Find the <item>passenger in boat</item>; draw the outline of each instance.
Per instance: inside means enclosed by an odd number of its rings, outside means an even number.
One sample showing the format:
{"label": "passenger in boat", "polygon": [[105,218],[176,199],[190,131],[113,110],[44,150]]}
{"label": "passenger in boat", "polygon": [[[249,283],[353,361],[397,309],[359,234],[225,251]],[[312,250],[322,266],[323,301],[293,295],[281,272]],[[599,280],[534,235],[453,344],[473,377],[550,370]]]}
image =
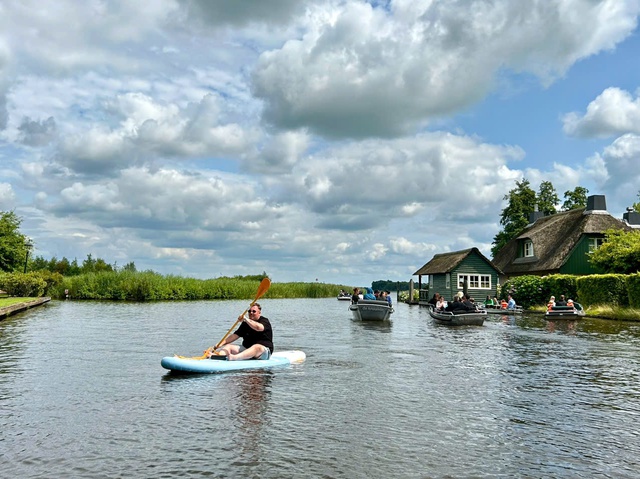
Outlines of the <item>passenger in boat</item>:
{"label": "passenger in boat", "polygon": [[462,303],[467,311],[472,312],[474,312],[478,310],[477,306],[474,300],[469,294],[465,294],[463,298]]}
{"label": "passenger in boat", "polygon": [[506,300],[504,299],[502,299],[500,303],[500,307],[502,310],[506,310],[508,306],[508,304]]}
{"label": "passenger in boat", "polygon": [[516,303],[511,294],[508,295],[507,310],[515,310],[516,308]]}
{"label": "passenger in boat", "polygon": [[390,291],[385,291],[385,298],[390,307],[392,307],[392,300]]}
{"label": "passenger in boat", "polygon": [[437,306],[439,294],[437,291],[433,296],[428,302],[428,304],[430,304],[435,307]]}
{"label": "passenger in boat", "polygon": [[445,311],[453,312],[457,311],[466,310],[466,309],[460,300],[458,296],[459,295],[455,295],[453,299],[453,301],[449,302],[445,308],[444,307]]}
{"label": "passenger in boat", "polygon": [[485,307],[493,307],[494,305],[493,301],[490,296],[491,295],[487,295],[487,296],[484,302]]}
{"label": "passenger in boat", "polygon": [[567,306],[574,308],[575,308],[575,307],[574,303],[572,299],[568,299],[567,302]]}
{"label": "passenger in boat", "polygon": [[437,310],[444,310],[448,305],[443,296],[438,293],[437,292],[438,297],[437,299],[436,306],[435,306]]}
{"label": "passenger in boat", "polygon": [[355,287],[354,289],[353,287],[353,294],[351,297],[351,303],[353,304],[357,304],[359,299],[360,299],[360,293],[359,288]]}
{"label": "passenger in boat", "polygon": [[[248,317],[241,316],[242,322],[235,332],[228,336],[219,348],[210,352],[209,357],[216,356],[227,356],[227,360],[265,359],[269,359],[274,349],[272,327],[268,318],[261,316],[261,304],[255,303],[248,309]],[[231,344],[240,338],[243,338],[242,345]]]}
{"label": "passenger in boat", "polygon": [[561,295],[559,300],[555,303],[555,306],[567,306],[567,301],[566,303],[565,296],[563,295]]}
{"label": "passenger in boat", "polygon": [[374,294],[373,289],[369,287],[366,288],[366,292],[364,295],[363,299],[368,300],[375,300],[377,299]]}
{"label": "passenger in boat", "polygon": [[549,311],[553,310],[552,309],[556,304],[555,300],[555,296],[551,296],[549,301],[547,305],[547,310]]}

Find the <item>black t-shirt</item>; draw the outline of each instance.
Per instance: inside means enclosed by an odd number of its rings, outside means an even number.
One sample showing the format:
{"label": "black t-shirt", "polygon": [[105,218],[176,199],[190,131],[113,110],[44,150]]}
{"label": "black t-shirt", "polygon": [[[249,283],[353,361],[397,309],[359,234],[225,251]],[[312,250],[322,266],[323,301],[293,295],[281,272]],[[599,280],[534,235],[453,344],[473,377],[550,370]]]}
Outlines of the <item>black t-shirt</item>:
{"label": "black t-shirt", "polygon": [[242,346],[248,348],[256,344],[262,344],[268,348],[272,354],[274,350],[272,327],[268,318],[261,316],[256,321],[263,325],[264,325],[264,331],[257,331],[251,328],[247,323],[243,321],[234,334],[235,334],[243,338]]}

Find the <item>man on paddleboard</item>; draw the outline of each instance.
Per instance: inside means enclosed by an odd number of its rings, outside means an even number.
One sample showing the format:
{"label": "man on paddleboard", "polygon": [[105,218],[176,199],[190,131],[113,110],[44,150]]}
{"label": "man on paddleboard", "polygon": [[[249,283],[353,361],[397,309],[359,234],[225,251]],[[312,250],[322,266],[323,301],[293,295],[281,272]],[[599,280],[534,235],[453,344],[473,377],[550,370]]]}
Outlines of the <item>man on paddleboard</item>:
{"label": "man on paddleboard", "polygon": [[[217,359],[224,355],[229,360],[262,359],[269,359],[274,349],[272,327],[268,318],[261,316],[261,305],[255,302],[248,310],[249,317],[243,319],[243,321],[235,332],[228,336],[220,346],[209,354],[209,358]],[[231,344],[240,338],[243,338],[242,345]]]}

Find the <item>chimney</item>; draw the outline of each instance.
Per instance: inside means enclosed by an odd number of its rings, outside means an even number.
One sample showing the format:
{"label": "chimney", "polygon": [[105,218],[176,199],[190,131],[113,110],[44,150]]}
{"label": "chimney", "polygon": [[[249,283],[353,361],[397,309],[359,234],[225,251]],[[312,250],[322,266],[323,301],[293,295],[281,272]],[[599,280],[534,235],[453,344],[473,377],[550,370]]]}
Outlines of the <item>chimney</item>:
{"label": "chimney", "polygon": [[626,212],[623,215],[623,219],[626,224],[634,228],[640,228],[640,213],[636,212],[633,208],[628,207]]}
{"label": "chimney", "polygon": [[587,205],[584,213],[587,214],[591,212],[597,211],[601,211],[606,212],[606,201],[604,195],[592,195],[587,198]]}
{"label": "chimney", "polygon": [[533,212],[529,214],[528,221],[529,219],[529,224],[532,224],[538,221],[536,220],[545,216],[544,212],[542,212],[538,211],[538,207],[537,203],[535,204],[534,205],[534,210]]}

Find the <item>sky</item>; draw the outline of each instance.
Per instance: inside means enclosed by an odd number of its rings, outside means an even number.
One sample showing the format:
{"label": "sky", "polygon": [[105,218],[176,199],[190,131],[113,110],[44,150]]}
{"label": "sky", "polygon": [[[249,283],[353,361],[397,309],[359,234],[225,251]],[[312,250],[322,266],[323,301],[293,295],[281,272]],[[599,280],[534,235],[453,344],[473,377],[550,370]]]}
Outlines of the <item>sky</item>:
{"label": "sky", "polygon": [[121,267],[133,261],[137,269],[193,278],[209,278],[267,273],[273,282],[323,282],[365,287],[375,280],[407,281],[436,254],[476,247],[489,258],[507,193],[524,177],[536,192],[543,181],[551,181],[563,203],[565,192],[580,186],[605,197],[608,211],[617,218],[638,199],[640,188],[640,0],[402,0],[392,1],[318,0],[225,0],[71,1],[1,0],[0,13],[0,211],[14,211],[22,220],[20,231],[34,240],[34,256],[83,261],[89,254]]}

